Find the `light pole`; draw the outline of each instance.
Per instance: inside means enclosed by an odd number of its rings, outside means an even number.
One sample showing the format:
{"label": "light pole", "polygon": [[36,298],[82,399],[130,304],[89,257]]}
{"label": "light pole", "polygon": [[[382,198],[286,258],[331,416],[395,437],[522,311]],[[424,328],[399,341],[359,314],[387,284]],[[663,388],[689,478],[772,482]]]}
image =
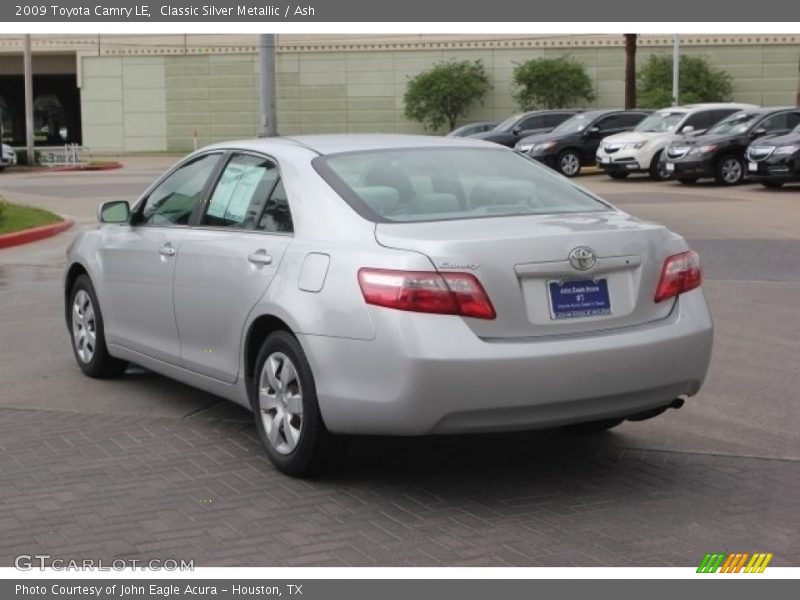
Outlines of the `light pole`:
{"label": "light pole", "polygon": [[25,34],[24,39],[24,84],[26,136],[27,164],[31,167],[34,163],[34,129],[33,106],[32,64],[31,49],[31,34]]}
{"label": "light pole", "polygon": [[261,75],[260,101],[261,105],[261,137],[271,137],[277,135],[276,98],[275,83],[275,34],[260,34],[259,39],[259,48]]}
{"label": "light pole", "polygon": [[673,71],[672,94],[672,105],[675,106],[679,104],[679,74],[680,52],[680,47],[679,34],[674,34],[673,57]]}

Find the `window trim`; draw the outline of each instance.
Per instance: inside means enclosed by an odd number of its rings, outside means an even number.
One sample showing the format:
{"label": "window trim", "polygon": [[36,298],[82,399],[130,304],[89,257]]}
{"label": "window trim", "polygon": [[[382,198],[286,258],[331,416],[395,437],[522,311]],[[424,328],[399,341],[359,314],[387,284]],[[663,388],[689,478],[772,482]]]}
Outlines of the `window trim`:
{"label": "window trim", "polygon": [[[224,151],[224,156],[221,166],[213,175],[213,184],[198,204],[197,209],[190,220],[190,227],[197,230],[269,235],[273,235],[293,237],[295,235],[294,218],[292,220],[293,232],[273,232],[262,230],[257,227],[266,207],[267,202],[260,208],[256,221],[256,226],[252,229],[235,228],[226,226],[212,225],[202,223],[210,202],[211,197],[229,162],[235,155],[247,155],[269,160],[275,164],[279,175],[269,190],[267,201],[269,199],[279,183],[284,179],[280,163],[276,158],[265,153],[251,150],[233,148],[229,148]],[[293,214],[291,201],[287,192],[287,202],[291,214]]]}
{"label": "window trim", "polygon": [[[209,183],[217,178],[222,158],[226,155],[226,151],[221,149],[216,149],[203,152],[194,153],[175,165],[150,185],[134,205],[128,224],[132,227],[143,227],[176,228],[187,229],[192,227],[197,209],[205,200],[209,192]],[[200,199],[195,202],[187,224],[153,224],[140,221],[144,208],[152,193],[165,181],[179,170],[198,160],[216,154],[218,161],[201,191]]]}

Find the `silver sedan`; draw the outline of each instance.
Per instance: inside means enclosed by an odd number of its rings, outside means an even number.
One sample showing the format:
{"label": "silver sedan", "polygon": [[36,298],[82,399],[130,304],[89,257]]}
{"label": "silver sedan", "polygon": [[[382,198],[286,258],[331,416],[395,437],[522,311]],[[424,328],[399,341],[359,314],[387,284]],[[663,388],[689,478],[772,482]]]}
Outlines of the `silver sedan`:
{"label": "silver sedan", "polygon": [[78,365],[90,377],[122,376],[129,361],[253,409],[258,434],[271,460],[283,472],[297,476],[318,473],[344,454],[348,436],[361,434],[408,435],[519,430],[557,426],[592,432],[656,415],[697,393],[706,377],[712,345],[712,323],[703,293],[699,259],[682,238],[659,225],[638,220],[535,162],[497,145],[454,138],[380,135],[334,135],[240,141],[211,146],[193,153],[156,181],[132,207],[123,201],[106,202],[99,209],[100,228],[80,234],[70,246],[65,281],[66,319]]}

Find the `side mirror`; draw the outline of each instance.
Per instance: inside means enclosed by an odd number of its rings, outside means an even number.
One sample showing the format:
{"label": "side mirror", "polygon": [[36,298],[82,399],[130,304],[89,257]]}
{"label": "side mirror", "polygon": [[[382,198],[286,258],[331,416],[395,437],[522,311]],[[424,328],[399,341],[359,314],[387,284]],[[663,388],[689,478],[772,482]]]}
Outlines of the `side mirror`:
{"label": "side mirror", "polygon": [[512,128],[511,133],[514,135],[519,135],[521,132],[522,131],[520,127],[518,126],[516,126]]}
{"label": "side mirror", "polygon": [[592,126],[587,129],[585,133],[586,136],[595,136],[600,133],[601,129],[597,126]]}
{"label": "side mirror", "polygon": [[97,216],[99,222],[104,223],[124,223],[129,221],[130,217],[130,207],[128,202],[123,200],[116,200],[103,203],[99,206]]}
{"label": "side mirror", "polygon": [[683,135],[687,136],[691,136],[695,133],[695,128],[690,125],[686,125],[688,126],[683,127],[681,131]]}
{"label": "side mirror", "polygon": [[759,128],[754,129],[751,134],[752,137],[759,137],[765,135],[767,132],[766,128],[762,127],[757,127]]}

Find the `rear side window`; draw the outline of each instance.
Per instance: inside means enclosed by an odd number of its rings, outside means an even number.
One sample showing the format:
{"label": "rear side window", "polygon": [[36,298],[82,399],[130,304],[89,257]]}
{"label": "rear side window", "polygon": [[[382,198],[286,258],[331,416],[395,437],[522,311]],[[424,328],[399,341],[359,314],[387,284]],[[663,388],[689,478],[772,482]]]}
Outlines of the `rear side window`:
{"label": "rear side window", "polygon": [[278,179],[278,168],[274,162],[264,157],[245,154],[236,154],[229,160],[222,173],[210,198],[202,223],[211,226],[221,226],[242,229],[253,229],[270,193]]}
{"label": "rear side window", "polygon": [[609,209],[606,205],[552,172],[513,152],[500,149],[468,148],[408,148],[373,152],[353,152],[317,157],[312,163],[321,176],[361,215],[373,221],[414,222],[510,215],[548,214],[603,211]]}
{"label": "rear side window", "polygon": [[691,127],[696,131],[705,131],[714,124],[718,120],[715,116],[716,111],[706,110],[708,111],[700,111],[688,117],[682,128]]}

